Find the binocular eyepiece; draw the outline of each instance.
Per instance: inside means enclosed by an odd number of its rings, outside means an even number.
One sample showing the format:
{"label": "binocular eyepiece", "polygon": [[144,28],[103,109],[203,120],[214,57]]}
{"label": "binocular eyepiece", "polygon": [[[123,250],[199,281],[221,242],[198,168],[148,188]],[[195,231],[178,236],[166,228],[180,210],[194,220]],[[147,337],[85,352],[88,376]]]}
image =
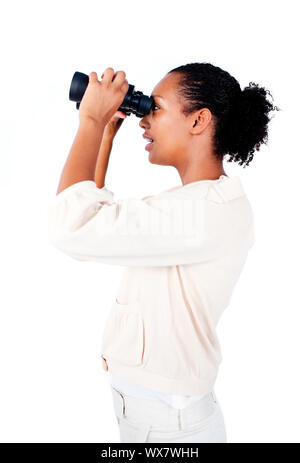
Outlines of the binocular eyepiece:
{"label": "binocular eyepiece", "polygon": [[[154,104],[154,100],[153,97],[144,95],[141,91],[134,91],[134,85],[129,84],[129,88],[127,93],[121,105],[118,110],[123,112],[128,116],[132,113],[141,118],[150,112]],[[76,102],[76,109],[79,109],[80,103],[82,99],[89,82],[89,75],[79,72],[75,72],[72,79],[69,94],[69,100]]]}

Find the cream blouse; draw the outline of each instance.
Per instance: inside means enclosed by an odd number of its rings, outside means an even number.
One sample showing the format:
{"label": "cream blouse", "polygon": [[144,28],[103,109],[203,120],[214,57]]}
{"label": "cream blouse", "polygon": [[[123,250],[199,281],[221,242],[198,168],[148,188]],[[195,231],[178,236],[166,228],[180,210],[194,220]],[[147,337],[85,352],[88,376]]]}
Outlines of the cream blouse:
{"label": "cream blouse", "polygon": [[91,261],[125,267],[122,279],[111,306],[102,334],[100,353],[104,370],[135,385],[165,394],[178,395],[205,395],[213,389],[222,357],[216,329],[219,320],[230,299],[247,258],[248,252],[254,241],[254,230],[252,209],[239,177],[229,177],[222,175],[218,180],[202,180],[175,187],[147,197],[115,200],[113,192],[105,187],[97,188],[95,182],[88,180],[75,183],[58,194],[49,204],[49,243],[75,260]]}

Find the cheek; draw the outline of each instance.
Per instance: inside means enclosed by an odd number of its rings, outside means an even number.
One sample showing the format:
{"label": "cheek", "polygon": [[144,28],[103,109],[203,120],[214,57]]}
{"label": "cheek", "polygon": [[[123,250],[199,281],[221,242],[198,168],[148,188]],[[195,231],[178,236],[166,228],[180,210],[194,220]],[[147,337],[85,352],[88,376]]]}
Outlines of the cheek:
{"label": "cheek", "polygon": [[157,112],[157,114],[152,120],[151,125],[153,129],[153,134],[155,134],[157,139],[157,146],[162,156],[163,152],[165,156],[168,157],[168,152],[171,156],[179,150],[182,150],[183,140],[184,140],[183,133],[182,121],[177,118],[175,114],[173,118],[169,113],[163,112]]}
{"label": "cheek", "polygon": [[161,115],[161,117],[157,118],[157,126],[155,132],[159,141],[163,142],[164,145],[171,145],[177,141],[178,135],[177,124],[169,117],[164,116],[166,115]]}
{"label": "cheek", "polygon": [[175,126],[171,126],[166,132],[165,134],[164,141],[164,145],[168,151],[173,151],[181,147],[182,141],[182,136],[181,138],[180,133],[178,130],[177,131]]}

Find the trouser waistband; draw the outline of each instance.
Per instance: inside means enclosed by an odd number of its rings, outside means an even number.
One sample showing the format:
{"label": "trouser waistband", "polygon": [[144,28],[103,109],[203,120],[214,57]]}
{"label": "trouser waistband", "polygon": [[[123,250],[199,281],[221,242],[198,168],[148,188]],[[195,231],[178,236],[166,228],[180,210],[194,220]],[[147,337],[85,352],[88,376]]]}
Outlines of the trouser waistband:
{"label": "trouser waistband", "polygon": [[115,412],[118,418],[128,418],[131,422],[142,423],[146,425],[150,425],[153,430],[167,429],[170,430],[183,430],[209,417],[217,409],[217,400],[214,391],[212,391],[197,401],[182,409],[177,409],[166,403],[158,400],[153,400],[130,396],[123,393],[110,385],[112,392]]}

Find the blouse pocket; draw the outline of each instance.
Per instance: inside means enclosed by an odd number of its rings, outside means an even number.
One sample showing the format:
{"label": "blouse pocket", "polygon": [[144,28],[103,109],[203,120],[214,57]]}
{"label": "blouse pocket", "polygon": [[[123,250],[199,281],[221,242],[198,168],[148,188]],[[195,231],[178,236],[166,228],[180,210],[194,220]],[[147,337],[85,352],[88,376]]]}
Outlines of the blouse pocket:
{"label": "blouse pocket", "polygon": [[111,308],[102,335],[101,351],[101,356],[108,359],[113,359],[127,365],[134,366],[142,364],[143,359],[144,337],[144,326],[142,317],[139,311],[138,302],[134,302],[127,304],[120,304],[116,299]]}

